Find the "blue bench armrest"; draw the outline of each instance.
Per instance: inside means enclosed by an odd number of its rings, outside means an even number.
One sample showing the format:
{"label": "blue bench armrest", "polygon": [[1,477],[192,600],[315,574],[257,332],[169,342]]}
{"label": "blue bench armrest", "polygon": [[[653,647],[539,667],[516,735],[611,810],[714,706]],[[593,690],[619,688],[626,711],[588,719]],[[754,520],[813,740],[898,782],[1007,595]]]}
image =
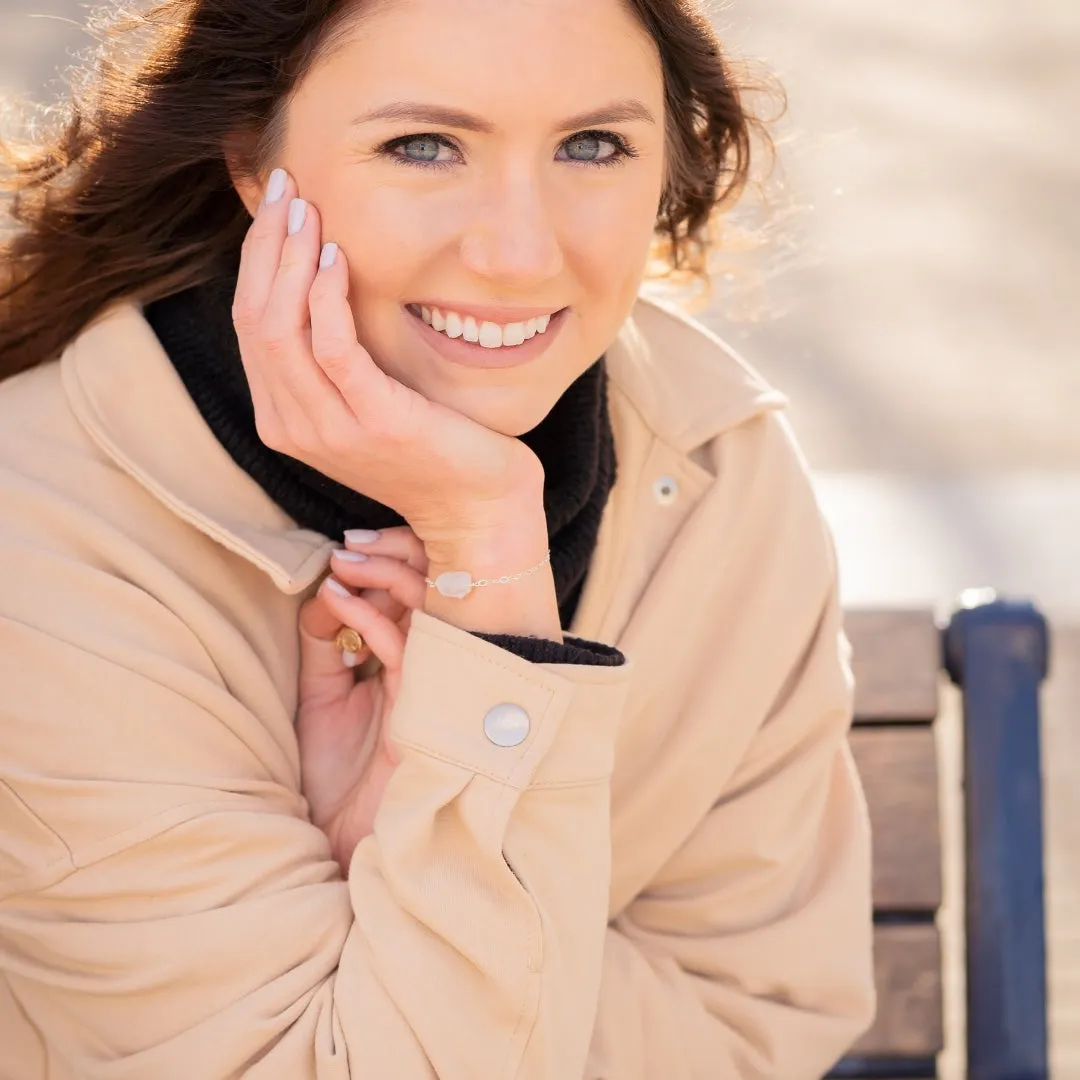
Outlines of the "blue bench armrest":
{"label": "blue bench armrest", "polygon": [[968,1074],[970,1080],[1048,1080],[1042,790],[1039,711],[1039,687],[1048,673],[1049,633],[1046,620],[1030,603],[999,599],[984,589],[964,595],[943,636],[944,667],[963,693],[965,793]]}

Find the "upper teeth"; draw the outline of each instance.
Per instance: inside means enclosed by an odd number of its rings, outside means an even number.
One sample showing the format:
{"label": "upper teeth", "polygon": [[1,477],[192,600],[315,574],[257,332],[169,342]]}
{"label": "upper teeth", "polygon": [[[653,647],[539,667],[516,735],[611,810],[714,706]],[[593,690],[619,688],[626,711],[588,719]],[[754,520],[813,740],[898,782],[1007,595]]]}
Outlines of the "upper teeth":
{"label": "upper teeth", "polygon": [[486,348],[496,348],[519,345],[538,334],[544,334],[548,328],[551,315],[546,315],[523,322],[518,322],[501,325],[487,321],[477,322],[475,317],[421,305],[420,312],[423,321],[452,338],[463,337],[466,341],[477,343]]}

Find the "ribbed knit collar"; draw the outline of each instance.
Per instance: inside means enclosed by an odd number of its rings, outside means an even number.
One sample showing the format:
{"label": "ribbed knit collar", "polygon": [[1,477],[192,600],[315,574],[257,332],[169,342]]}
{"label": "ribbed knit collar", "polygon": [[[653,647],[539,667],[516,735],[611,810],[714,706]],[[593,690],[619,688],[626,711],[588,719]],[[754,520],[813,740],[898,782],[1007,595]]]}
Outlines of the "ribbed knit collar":
{"label": "ribbed knit collar", "polygon": [[[231,457],[297,524],[335,539],[351,528],[386,528],[405,523],[396,511],[342,485],[297,460],[267,448],[257,436],[252,402],[231,318],[235,278],[223,277],[146,305],[146,317],[209,428]],[[603,510],[616,476],[614,441],[607,408],[607,376],[603,356],[571,384],[540,424],[520,438],[538,455],[545,469],[544,506],[547,520],[553,572],[563,625],[570,625],[596,541]]]}

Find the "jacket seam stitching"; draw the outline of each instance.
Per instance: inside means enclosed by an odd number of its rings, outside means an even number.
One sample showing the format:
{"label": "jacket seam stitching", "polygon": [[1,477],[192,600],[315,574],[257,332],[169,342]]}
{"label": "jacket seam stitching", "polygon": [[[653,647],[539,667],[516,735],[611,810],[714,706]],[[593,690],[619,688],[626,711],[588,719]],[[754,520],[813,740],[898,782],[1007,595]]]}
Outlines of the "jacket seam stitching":
{"label": "jacket seam stitching", "polygon": [[[525,1025],[529,1026],[530,1036],[538,1020],[539,1007],[535,1011],[531,1018],[527,1018],[526,1004],[531,994],[531,982],[542,980],[541,971],[528,973],[519,1003],[517,1020],[513,1031],[510,1036],[499,1075],[506,1075],[512,1049],[518,1034]],[[520,1053],[523,1057],[528,1048],[529,1040],[527,1037]]]}
{"label": "jacket seam stitching", "polygon": [[[44,829],[48,831],[63,847],[69,860],[73,862],[74,858],[71,849],[64,839],[45,819],[41,817],[19,793],[6,781],[0,778],[0,783],[24,810],[28,814]],[[59,858],[56,862],[63,861]],[[50,862],[50,866],[55,864]]]}
{"label": "jacket seam stitching", "polygon": [[592,787],[602,785],[610,781],[610,774],[607,773],[593,777],[560,781],[555,780],[535,782],[529,786],[531,790],[540,789],[558,789],[563,790],[567,789]]}
{"label": "jacket seam stitching", "polygon": [[86,869],[104,861],[119,853],[158,838],[189,823],[206,818],[212,814],[248,813],[255,814],[277,814],[278,810],[266,807],[260,809],[255,806],[241,809],[212,800],[194,800],[190,802],[178,803],[136,823],[96,839],[91,847],[108,844],[144,827],[151,827],[161,819],[169,817],[181,811],[190,811],[201,809],[201,813],[188,812],[159,828],[155,828],[129,843],[114,850],[82,860],[71,856],[76,870]]}
{"label": "jacket seam stitching", "polygon": [[[62,846],[65,853],[46,863],[36,865],[15,877],[12,889],[0,888],[0,898],[9,899],[51,887],[71,876],[78,868],[72,849],[63,836],[58,832],[27,803],[10,784],[0,778],[0,784],[23,809],[28,814]],[[66,872],[55,878],[52,873],[59,867],[67,867]],[[21,885],[28,879],[32,882],[28,885]]]}
{"label": "jacket seam stitching", "polygon": [[[223,805],[219,802],[194,800],[172,806],[134,824],[95,839],[89,848],[106,845],[132,832],[149,826],[151,831],[142,834],[134,841],[100,854],[88,857],[79,855],[62,836],[42,819],[41,823],[61,842],[68,853],[67,861],[61,858],[40,869],[44,870],[66,861],[71,865],[68,873],[52,881],[48,887],[58,884],[79,871],[90,868],[134,847],[153,840],[194,821],[215,814],[242,812],[253,813],[277,813],[277,810],[249,808],[243,812],[232,806]],[[194,808],[205,808],[202,814],[187,813],[159,828],[152,828],[156,822],[182,811],[190,811]],[[17,895],[37,891],[32,887],[5,895]]]}
{"label": "jacket seam stitching", "polygon": [[[519,791],[523,789],[513,782],[511,776],[493,771],[445,753],[436,750],[411,740],[394,737],[394,742],[400,745],[409,747],[432,758],[463,769],[474,775],[483,776],[507,788]],[[513,762],[508,768],[512,772],[520,765],[521,755],[514,758]],[[524,747],[525,752],[531,749],[531,744]]]}
{"label": "jacket seam stitching", "polygon": [[[80,867],[73,857],[62,857],[43,865],[28,873],[21,875],[11,890],[0,889],[0,901],[8,901],[22,896],[33,895],[61,884],[79,871]],[[52,876],[52,871],[59,866],[65,866],[67,871],[57,876]],[[33,883],[26,885],[19,884],[27,878],[31,878]],[[58,836],[59,841],[67,848],[67,844]]]}

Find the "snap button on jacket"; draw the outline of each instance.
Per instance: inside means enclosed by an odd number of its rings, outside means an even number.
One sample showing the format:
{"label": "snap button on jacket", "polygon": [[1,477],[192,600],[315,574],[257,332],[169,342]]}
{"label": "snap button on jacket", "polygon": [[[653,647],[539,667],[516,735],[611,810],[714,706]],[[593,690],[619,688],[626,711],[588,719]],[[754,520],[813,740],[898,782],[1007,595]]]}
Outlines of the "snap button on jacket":
{"label": "snap button on jacket", "polygon": [[777,393],[715,337],[664,305],[641,299],[607,356],[618,473],[570,634],[619,647],[624,667],[532,663],[419,611],[412,620],[392,729],[402,759],[344,881],[302,798],[295,729],[299,605],[316,590],[338,540],[298,528],[213,440],[136,304],[107,310],[55,361],[0,383],[0,1074],[18,1080],[384,1080],[684,1080],[810,1080],[822,1076],[869,1024],[873,1010],[869,828],[846,738],[853,703],[848,644],[842,632],[834,547]]}

